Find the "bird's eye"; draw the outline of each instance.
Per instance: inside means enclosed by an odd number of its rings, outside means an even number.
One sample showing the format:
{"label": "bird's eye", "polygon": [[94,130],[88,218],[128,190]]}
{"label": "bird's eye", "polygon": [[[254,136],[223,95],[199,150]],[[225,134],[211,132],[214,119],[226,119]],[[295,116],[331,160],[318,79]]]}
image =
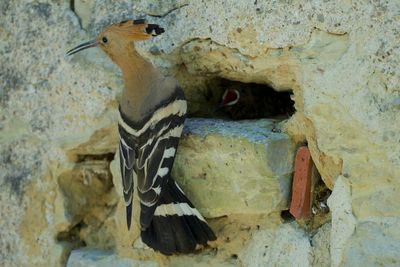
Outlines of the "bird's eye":
{"label": "bird's eye", "polygon": [[104,44],[108,43],[108,40],[105,36],[104,38],[103,36],[102,41]]}

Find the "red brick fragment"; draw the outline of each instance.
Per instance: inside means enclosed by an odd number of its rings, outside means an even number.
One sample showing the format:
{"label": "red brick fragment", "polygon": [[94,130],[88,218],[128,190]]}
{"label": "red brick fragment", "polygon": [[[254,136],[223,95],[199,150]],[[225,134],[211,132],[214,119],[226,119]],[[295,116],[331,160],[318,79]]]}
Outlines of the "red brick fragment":
{"label": "red brick fragment", "polygon": [[295,162],[294,170],[295,168],[292,186],[292,198],[289,212],[297,219],[308,219],[311,214],[311,197],[312,175],[313,163],[309,149],[305,146],[298,148],[296,155]]}

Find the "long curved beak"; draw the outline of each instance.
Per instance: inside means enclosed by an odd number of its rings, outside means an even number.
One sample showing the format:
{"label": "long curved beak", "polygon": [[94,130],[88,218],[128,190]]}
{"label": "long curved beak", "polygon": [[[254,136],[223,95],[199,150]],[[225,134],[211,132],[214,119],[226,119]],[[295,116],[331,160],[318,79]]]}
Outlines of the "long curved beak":
{"label": "long curved beak", "polygon": [[92,47],[96,47],[98,44],[96,40],[93,40],[83,43],[68,51],[66,55],[69,56],[85,49],[91,48]]}

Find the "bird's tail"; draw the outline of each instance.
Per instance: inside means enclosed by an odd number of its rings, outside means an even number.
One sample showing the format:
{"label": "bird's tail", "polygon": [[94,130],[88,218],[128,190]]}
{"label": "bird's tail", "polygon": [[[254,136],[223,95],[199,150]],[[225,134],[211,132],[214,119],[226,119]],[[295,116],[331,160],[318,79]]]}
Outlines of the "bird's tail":
{"label": "bird's tail", "polygon": [[155,250],[167,255],[179,253],[189,253],[194,251],[198,245],[206,245],[208,241],[212,241],[216,239],[215,235],[204,219],[172,178],[170,178],[166,189],[163,193],[155,210],[154,215],[148,227],[142,230],[141,235],[142,241]]}

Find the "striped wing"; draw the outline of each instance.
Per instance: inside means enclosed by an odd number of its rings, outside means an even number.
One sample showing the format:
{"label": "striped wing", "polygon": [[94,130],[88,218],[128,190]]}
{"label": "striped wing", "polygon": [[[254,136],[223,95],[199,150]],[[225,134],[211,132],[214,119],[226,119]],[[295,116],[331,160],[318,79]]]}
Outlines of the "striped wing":
{"label": "striped wing", "polygon": [[119,149],[120,161],[121,179],[122,177],[123,192],[126,208],[126,214],[128,230],[130,228],[132,215],[133,196],[134,190],[134,177],[137,175],[135,170],[136,166],[135,143],[138,143],[123,131],[120,125],[120,142]]}
{"label": "striped wing", "polygon": [[[138,127],[134,127],[121,116],[120,123],[121,147],[124,148],[123,139],[129,148],[124,152],[123,148],[121,153],[124,158],[132,155],[136,158],[132,167],[137,176],[137,184],[138,193],[141,203],[141,222],[142,228],[146,228],[150,223],[161,194],[165,189],[171,171],[179,141],[182,131],[186,114],[187,105],[186,100],[177,97],[160,106],[147,121]],[[123,175],[124,187],[124,193],[134,193],[127,190],[133,183],[133,179],[125,181]],[[131,198],[127,197],[126,202],[128,205]],[[133,145],[131,140],[136,141],[136,146]]]}
{"label": "striped wing", "polygon": [[139,148],[138,155],[138,168],[137,172],[138,178],[138,194],[141,201],[141,217],[140,219],[142,227],[147,227],[151,220],[161,194],[164,191],[170,175],[179,141],[182,131],[184,123],[186,111],[186,101],[180,100],[176,100],[176,102],[169,105],[180,106],[172,112],[167,112],[169,107],[162,108],[158,111],[166,116],[154,124],[145,136],[146,142]]}

